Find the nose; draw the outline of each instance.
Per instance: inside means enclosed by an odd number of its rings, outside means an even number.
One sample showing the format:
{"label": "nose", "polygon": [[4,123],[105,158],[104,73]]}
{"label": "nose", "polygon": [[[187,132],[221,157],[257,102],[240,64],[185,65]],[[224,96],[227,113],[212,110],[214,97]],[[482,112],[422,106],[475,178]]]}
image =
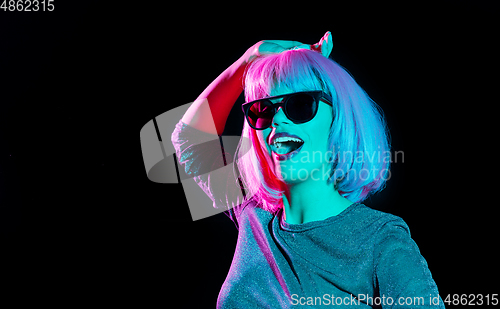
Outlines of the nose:
{"label": "nose", "polygon": [[273,126],[282,124],[283,123],[289,124],[290,121],[285,114],[284,111],[281,106],[279,106],[277,111],[273,118],[272,124]]}

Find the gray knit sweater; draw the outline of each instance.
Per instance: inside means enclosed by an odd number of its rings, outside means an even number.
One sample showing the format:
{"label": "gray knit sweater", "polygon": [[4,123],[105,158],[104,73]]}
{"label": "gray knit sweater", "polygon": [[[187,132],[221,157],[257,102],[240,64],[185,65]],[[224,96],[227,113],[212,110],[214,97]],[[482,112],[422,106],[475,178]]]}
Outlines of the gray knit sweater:
{"label": "gray knit sweater", "polygon": [[212,198],[215,207],[226,207],[230,204],[227,214],[236,224],[239,230],[237,243],[231,267],[218,297],[217,308],[327,308],[331,306],[359,308],[445,308],[426,262],[412,238],[405,222],[397,216],[371,209],[360,203],[355,203],[336,216],[302,224],[289,224],[283,220],[282,211],[273,214],[259,207],[255,200],[249,199],[242,203],[230,202],[232,192],[210,189],[211,185],[224,183],[231,176],[205,172],[217,169],[213,162],[220,161],[221,151],[211,143],[198,143],[197,140],[210,140],[206,134],[179,122],[171,138],[179,160],[187,175],[193,176],[202,189]]}

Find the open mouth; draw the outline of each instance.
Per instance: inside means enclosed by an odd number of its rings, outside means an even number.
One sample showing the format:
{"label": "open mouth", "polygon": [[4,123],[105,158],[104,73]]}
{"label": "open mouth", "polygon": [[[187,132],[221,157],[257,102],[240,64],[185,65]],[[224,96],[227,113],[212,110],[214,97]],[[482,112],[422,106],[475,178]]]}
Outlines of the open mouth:
{"label": "open mouth", "polygon": [[273,152],[278,155],[278,160],[285,160],[289,158],[293,155],[299,152],[303,145],[304,141],[298,137],[286,135],[278,136],[273,137],[272,142],[270,145]]}

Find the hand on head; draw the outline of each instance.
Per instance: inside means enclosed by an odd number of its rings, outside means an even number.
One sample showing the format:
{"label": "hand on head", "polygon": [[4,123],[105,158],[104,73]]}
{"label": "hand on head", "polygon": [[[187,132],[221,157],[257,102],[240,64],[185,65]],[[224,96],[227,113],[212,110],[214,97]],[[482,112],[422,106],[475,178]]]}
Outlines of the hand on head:
{"label": "hand on head", "polygon": [[325,57],[329,57],[333,47],[332,36],[328,30],[318,43],[310,45],[302,43],[297,41],[275,40],[267,40],[261,41],[256,44],[249,49],[251,58],[257,57],[262,55],[279,53],[288,50],[302,49],[306,49],[313,50],[320,53]]}

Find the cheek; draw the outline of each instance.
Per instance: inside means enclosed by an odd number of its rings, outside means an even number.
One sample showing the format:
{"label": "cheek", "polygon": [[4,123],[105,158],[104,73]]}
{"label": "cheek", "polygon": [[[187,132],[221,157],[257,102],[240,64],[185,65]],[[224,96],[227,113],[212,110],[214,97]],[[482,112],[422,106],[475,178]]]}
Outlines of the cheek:
{"label": "cheek", "polygon": [[325,104],[321,104],[321,108],[318,111],[317,117],[315,117],[314,127],[317,128],[313,131],[317,133],[314,135],[316,138],[316,144],[326,151],[326,147],[328,146],[328,139],[331,128],[332,120],[333,119],[332,112],[332,108]]}
{"label": "cheek", "polygon": [[271,155],[271,151],[270,147],[267,142],[268,137],[271,132],[271,130],[269,127],[268,129],[262,130],[257,131],[256,133],[258,137],[259,143],[260,144],[262,149],[264,150],[265,149],[267,154],[270,156]]}
{"label": "cheek", "polygon": [[[319,110],[316,116],[313,120],[303,125],[307,125],[307,128],[303,128],[307,131],[309,141],[308,154],[311,158],[319,156],[321,152],[321,157],[324,158],[325,155],[329,150],[330,152],[328,139],[329,139],[330,130],[332,119],[331,113],[331,109],[325,108]],[[317,163],[318,159],[315,159],[313,163]],[[324,160],[321,160],[319,162],[323,164]]]}

